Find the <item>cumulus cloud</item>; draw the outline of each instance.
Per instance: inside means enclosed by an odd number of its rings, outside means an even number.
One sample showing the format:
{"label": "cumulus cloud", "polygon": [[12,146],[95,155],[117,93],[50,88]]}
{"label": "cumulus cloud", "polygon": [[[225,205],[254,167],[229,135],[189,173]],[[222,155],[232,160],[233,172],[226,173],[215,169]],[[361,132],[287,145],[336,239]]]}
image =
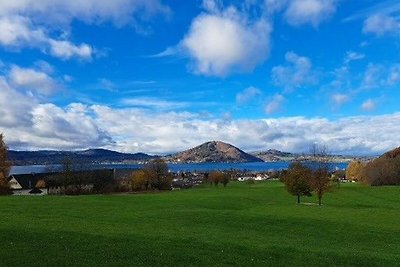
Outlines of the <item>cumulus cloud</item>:
{"label": "cumulus cloud", "polygon": [[83,104],[70,104],[64,109],[48,103],[46,104],[39,104],[32,109],[32,132],[38,139],[38,144],[42,147],[50,147],[57,146],[67,148],[87,147],[110,145],[113,143],[112,138],[104,131],[99,128],[95,120],[85,112],[89,111]]}
{"label": "cumulus cloud", "polygon": [[241,92],[239,92],[236,96],[236,104],[239,105],[243,105],[249,102],[255,98],[261,95],[262,93],[260,89],[253,87],[249,87],[247,88]]}
{"label": "cumulus cloud", "polygon": [[69,59],[73,57],[88,59],[92,58],[93,51],[92,47],[84,43],[79,45],[76,45],[66,40],[57,40],[50,37],[42,27],[35,27],[28,18],[17,16],[11,16],[7,17],[0,17],[0,44],[7,48],[16,49],[20,49],[26,47],[37,48],[56,57],[64,59]]}
{"label": "cumulus cloud", "polygon": [[400,32],[400,23],[396,18],[386,14],[374,14],[370,16],[364,21],[363,30],[363,32],[367,34],[373,34],[379,37],[387,34],[391,34]]}
{"label": "cumulus cloud", "polygon": [[[117,110],[102,106],[92,107],[96,115],[98,123],[102,128],[106,128],[116,141],[115,145],[119,150],[132,151],[143,151],[161,153],[173,152],[188,148],[210,140],[223,140],[236,145],[246,150],[257,150],[265,148],[275,148],[283,150],[301,152],[306,151],[312,142],[326,143],[332,151],[343,153],[372,153],[384,151],[397,146],[397,141],[390,132],[400,128],[396,120],[400,119],[400,114],[371,117],[353,117],[332,121],[322,118],[311,118],[295,117],[272,119],[250,120],[225,120],[213,119],[205,120],[194,114],[185,112],[179,113],[172,112],[150,116],[139,110],[121,109]],[[124,121],[119,120],[122,116]]]}
{"label": "cumulus cloud", "polygon": [[335,1],[331,0],[293,0],[289,2],[289,5],[285,12],[285,17],[287,21],[290,25],[296,26],[306,24],[310,24],[316,27],[323,21],[329,18],[335,13],[336,9],[336,5]]}
{"label": "cumulus cloud", "polygon": [[[85,43],[75,44],[68,40],[71,24],[75,19],[90,24],[110,21],[119,26],[130,24],[134,26],[141,31],[137,18],[145,20],[154,15],[160,13],[167,14],[170,12],[169,8],[163,5],[157,0],[120,0],[108,1],[86,0],[67,1],[59,0],[20,0],[12,1],[6,0],[0,2],[0,45],[10,49],[36,48],[51,55],[65,60],[73,58],[91,59],[95,51],[91,45]],[[60,34],[60,30],[65,33]]]}
{"label": "cumulus cloud", "polygon": [[31,109],[31,118],[27,118],[28,124],[18,123],[6,126],[4,119],[0,123],[0,131],[5,133],[7,141],[11,148],[56,149],[74,149],[92,147],[103,147],[128,152],[169,153],[189,148],[209,140],[223,140],[238,146],[248,151],[273,148],[289,151],[300,152],[307,151],[309,145],[315,142],[324,143],[335,153],[345,153],[349,154],[360,153],[368,154],[381,152],[398,146],[398,140],[391,134],[400,130],[399,124],[400,114],[398,113],[381,116],[362,116],[331,120],[320,118],[288,117],[273,119],[245,120],[224,120],[215,118],[203,119],[197,114],[185,112],[170,112],[155,114],[151,114],[139,109],[115,109],[105,106],[97,105],[87,106],[80,104],[72,104],[62,109],[52,104],[36,104]]}
{"label": "cumulus cloud", "polygon": [[278,86],[283,87],[286,91],[290,91],[294,89],[303,87],[308,85],[312,85],[316,83],[318,79],[316,73],[313,69],[312,64],[309,58],[297,55],[293,52],[287,52],[285,55],[286,65],[281,65],[273,67],[271,73],[274,84]]}
{"label": "cumulus cloud", "polygon": [[55,80],[46,73],[42,71],[34,69],[28,68],[23,68],[13,65],[8,75],[9,76],[9,80],[12,86],[22,89],[30,91],[34,91],[39,94],[47,96],[53,94],[59,86]]}
{"label": "cumulus cloud", "polygon": [[[338,153],[379,153],[399,145],[393,133],[400,131],[400,113],[381,116],[362,116],[331,120],[323,118],[286,117],[274,119],[237,120],[230,118],[205,117],[196,113],[167,111],[151,113],[142,108],[113,108],[102,105],[86,105],[79,103],[73,103],[63,107],[56,106],[20,92],[11,86],[4,77],[0,77],[0,132],[5,134],[7,142],[11,149],[82,149],[92,147],[101,147],[129,152],[169,153],[189,148],[209,140],[223,140],[238,146],[248,151],[273,148],[289,151],[300,152],[306,151],[311,143],[317,142],[327,144],[331,151]],[[276,101],[283,98],[276,96]]]}
{"label": "cumulus cloud", "polygon": [[29,111],[32,105],[36,104],[36,100],[28,97],[12,88],[4,77],[0,76],[0,119],[1,117],[0,123],[1,127],[6,128],[13,128],[19,125],[24,125],[28,124],[31,119],[31,115]]}
{"label": "cumulus cloud", "polygon": [[194,19],[191,24],[189,31],[181,42],[180,46],[192,60],[192,70],[196,73],[206,75],[223,77],[233,72],[245,72],[253,70],[257,65],[263,62],[267,59],[269,52],[271,27],[268,21],[261,17],[257,19],[251,18],[243,12],[241,12],[232,6],[226,8],[222,7],[215,1],[203,1],[205,11]]}
{"label": "cumulus cloud", "polygon": [[11,47],[19,47],[24,45],[31,46],[35,43],[39,43],[43,42],[46,38],[45,34],[42,29],[33,29],[29,19],[19,16],[9,16],[7,17],[0,17],[0,44],[4,46]]}
{"label": "cumulus cloud", "polygon": [[93,52],[93,48],[87,44],[75,45],[68,41],[62,40],[51,40],[53,39],[49,40],[50,48],[50,54],[56,57],[63,59],[68,59],[74,57],[74,56],[85,59],[90,59],[92,56]]}

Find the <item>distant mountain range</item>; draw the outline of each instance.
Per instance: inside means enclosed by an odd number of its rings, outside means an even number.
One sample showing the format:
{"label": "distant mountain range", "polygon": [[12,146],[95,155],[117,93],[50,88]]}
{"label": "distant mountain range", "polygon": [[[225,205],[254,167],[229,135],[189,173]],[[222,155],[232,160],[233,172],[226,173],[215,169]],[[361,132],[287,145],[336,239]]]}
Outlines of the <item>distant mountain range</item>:
{"label": "distant mountain range", "polygon": [[266,162],[280,161],[284,161],[291,160],[299,156],[298,154],[297,154],[286,152],[279,151],[279,150],[270,149],[266,151],[256,152],[251,153],[251,155],[261,159]]}
{"label": "distant mountain range", "polygon": [[[309,155],[290,153],[272,149],[264,151],[251,153],[249,154],[234,146],[220,141],[210,141],[193,148],[172,155],[161,157],[171,163],[191,163],[214,162],[242,163],[247,162],[256,162],[291,161],[297,159],[311,159]],[[133,154],[127,153],[122,153],[104,149],[87,149],[89,150],[75,151],[17,151],[9,150],[9,157],[14,165],[33,165],[38,164],[42,165],[53,164],[59,164],[67,157],[73,158],[79,160],[92,163],[132,163],[145,162],[162,156],[154,156],[142,153],[137,153]],[[357,158],[353,157],[339,156],[331,156],[333,162],[347,162]]]}
{"label": "distant mountain range", "polygon": [[13,165],[31,165],[38,164],[42,165],[53,164],[59,164],[66,158],[72,158],[77,160],[84,161],[92,163],[111,163],[116,162],[121,163],[125,162],[128,163],[130,162],[147,161],[157,157],[158,156],[152,156],[142,153],[128,154],[130,153],[122,153],[104,149],[87,149],[89,150],[75,151],[50,151],[46,150],[42,151],[15,151],[11,150],[7,152],[10,160],[12,161]]}
{"label": "distant mountain range", "polygon": [[219,141],[210,141],[212,142],[207,142],[198,146],[176,154],[166,158],[167,161],[174,162],[196,163],[209,162],[227,162],[231,163],[254,162],[263,162],[263,160],[255,156],[249,154],[232,145]]}

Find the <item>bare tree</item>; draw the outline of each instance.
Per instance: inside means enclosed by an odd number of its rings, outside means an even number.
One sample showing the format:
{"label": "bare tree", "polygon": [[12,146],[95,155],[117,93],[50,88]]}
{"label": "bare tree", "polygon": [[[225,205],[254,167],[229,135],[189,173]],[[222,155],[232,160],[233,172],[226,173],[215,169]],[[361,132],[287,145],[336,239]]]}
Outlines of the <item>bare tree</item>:
{"label": "bare tree", "polygon": [[311,147],[310,153],[312,157],[311,162],[311,168],[313,173],[311,182],[312,188],[318,198],[318,204],[321,205],[322,203],[322,199],[323,195],[331,189],[330,168],[331,156],[329,155],[327,147],[324,145],[319,145],[314,143]]}

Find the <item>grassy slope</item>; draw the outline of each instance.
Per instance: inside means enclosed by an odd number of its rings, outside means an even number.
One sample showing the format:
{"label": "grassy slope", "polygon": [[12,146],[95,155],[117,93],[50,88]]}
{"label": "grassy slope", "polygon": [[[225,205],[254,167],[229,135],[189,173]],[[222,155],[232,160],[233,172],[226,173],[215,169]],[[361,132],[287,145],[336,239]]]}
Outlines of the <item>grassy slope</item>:
{"label": "grassy slope", "polygon": [[[234,264],[244,266],[254,265],[265,266],[291,265],[295,261],[297,266],[357,265],[362,266],[397,266],[400,260],[400,187],[385,187],[373,188],[356,185],[345,185],[333,194],[328,194],[323,200],[325,205],[321,207],[313,205],[295,205],[295,198],[287,194],[281,184],[274,181],[252,185],[232,183],[226,188],[208,187],[177,192],[128,196],[32,197],[0,197],[0,266],[106,266],[163,265],[202,266],[211,265],[220,266]],[[308,198],[306,202],[314,202],[314,198]]]}

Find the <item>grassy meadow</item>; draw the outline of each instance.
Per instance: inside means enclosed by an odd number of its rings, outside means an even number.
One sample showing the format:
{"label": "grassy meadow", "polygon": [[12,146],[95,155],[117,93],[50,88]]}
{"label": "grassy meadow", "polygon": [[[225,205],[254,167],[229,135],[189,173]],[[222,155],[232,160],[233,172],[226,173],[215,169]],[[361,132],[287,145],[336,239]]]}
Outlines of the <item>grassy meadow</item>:
{"label": "grassy meadow", "polygon": [[[125,195],[57,196],[29,197],[13,196],[0,198],[0,266],[226,266],[230,265],[251,266],[400,266],[400,187],[367,187],[355,184],[345,184],[334,192],[326,194],[323,199],[323,206],[308,204],[296,205],[296,197],[288,194],[280,182],[265,182],[252,185],[245,183],[230,183],[227,188],[206,186],[195,189],[162,193]],[[310,203],[317,203],[316,199],[312,197],[301,200]]]}

